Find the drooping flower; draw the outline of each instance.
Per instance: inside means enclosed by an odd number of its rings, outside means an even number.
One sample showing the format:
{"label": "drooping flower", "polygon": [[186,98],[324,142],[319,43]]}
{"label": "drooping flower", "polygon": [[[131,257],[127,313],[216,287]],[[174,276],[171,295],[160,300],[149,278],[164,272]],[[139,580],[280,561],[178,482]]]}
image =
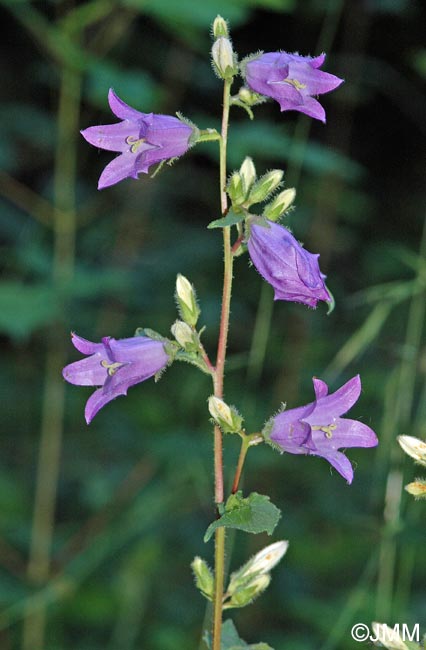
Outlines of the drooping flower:
{"label": "drooping flower", "polygon": [[356,447],[375,447],[378,443],[377,436],[371,428],[358,421],[341,417],[353,406],[360,396],[361,386],[360,376],[355,376],[334,393],[328,395],[328,388],[326,383],[319,379],[313,378],[316,401],[304,406],[284,411],[270,419],[265,428],[264,433],[265,438],[273,445],[284,451],[294,454],[302,454],[319,456],[324,458],[351,484],[353,477],[353,469],[349,459],[338,449]]}
{"label": "drooping flower", "polygon": [[139,173],[148,173],[149,167],[164,160],[168,160],[184,154],[192,144],[191,139],[196,139],[197,128],[187,124],[176,117],[151,113],[147,114],[142,113],[132,108],[126,104],[110,89],[108,97],[110,107],[113,113],[123,121],[113,124],[94,126],[87,128],[81,132],[84,138],[91,144],[99,148],[121,153],[106,166],[99,179],[98,189],[102,189],[129,177],[137,179]]}
{"label": "drooping flower", "polygon": [[324,283],[325,276],[320,272],[318,261],[319,254],[308,253],[286,228],[276,223],[265,220],[253,220],[248,223],[250,232],[247,243],[250,256],[255,267],[265,280],[274,287],[274,300],[283,300],[303,303],[315,308],[319,299],[330,303],[332,299]]}
{"label": "drooping flower", "polygon": [[85,417],[88,424],[103,406],[118,396],[127,394],[128,388],[153,376],[166,367],[170,360],[169,356],[165,350],[163,342],[142,336],[116,340],[111,337],[104,337],[101,343],[93,343],[72,333],[72,342],[79,351],[87,357],[66,366],[63,370],[63,376],[70,384],[100,386],[88,399],[85,409]]}
{"label": "drooping flower", "polygon": [[321,121],[326,122],[325,110],[322,106],[313,96],[330,92],[339,86],[343,80],[332,74],[319,70],[326,58],[324,53],[316,57],[303,56],[282,52],[269,52],[247,60],[242,65],[242,72],[248,86],[257,93],[275,99],[280,105],[281,111],[296,110]]}

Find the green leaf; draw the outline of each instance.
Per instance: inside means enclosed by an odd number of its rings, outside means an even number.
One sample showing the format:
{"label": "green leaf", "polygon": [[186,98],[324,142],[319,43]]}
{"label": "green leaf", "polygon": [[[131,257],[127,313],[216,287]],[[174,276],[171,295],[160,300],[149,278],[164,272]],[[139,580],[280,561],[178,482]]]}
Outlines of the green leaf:
{"label": "green leaf", "polygon": [[234,225],[243,221],[244,219],[244,214],[236,214],[231,208],[225,217],[215,220],[209,223],[207,227],[208,229],[221,228]]}
{"label": "green leaf", "polygon": [[[233,622],[231,619],[227,619],[223,624],[222,629],[221,650],[273,650],[268,644],[264,643],[247,644],[245,641],[240,638]],[[209,650],[211,650],[211,638],[209,632],[204,636],[204,640]]]}
{"label": "green leaf", "polygon": [[218,519],[210,524],[204,536],[204,541],[207,542],[217,528],[222,527],[232,528],[255,534],[262,532],[267,532],[270,536],[275,528],[281,515],[280,511],[275,505],[271,503],[268,496],[261,495],[255,492],[250,494],[247,498],[242,498],[242,492],[238,491],[235,495],[231,495],[226,502],[224,514]]}

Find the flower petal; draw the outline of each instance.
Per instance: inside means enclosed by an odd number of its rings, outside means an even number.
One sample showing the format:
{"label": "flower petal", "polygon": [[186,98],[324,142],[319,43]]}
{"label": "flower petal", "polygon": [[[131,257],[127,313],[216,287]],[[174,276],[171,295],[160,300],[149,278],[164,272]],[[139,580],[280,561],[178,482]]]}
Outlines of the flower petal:
{"label": "flower petal", "polygon": [[297,110],[309,116],[319,120],[325,123],[326,121],[326,115],[325,110],[319,102],[315,99],[305,95],[303,104]]}
{"label": "flower petal", "polygon": [[102,386],[107,378],[107,370],[101,365],[102,357],[100,353],[97,353],[90,356],[70,364],[63,368],[62,374],[65,380],[74,385],[83,385]]}
{"label": "flower petal", "polygon": [[328,395],[328,388],[327,384],[323,381],[317,378],[313,378],[314,389],[315,393],[316,399],[317,400]]}
{"label": "flower petal", "polygon": [[306,87],[301,89],[301,94],[312,95],[317,95],[326,93],[333,90],[343,83],[343,80],[332,74],[318,70],[311,65],[307,65],[306,62],[297,62],[291,63],[289,67],[289,78],[297,80],[297,83]]}
{"label": "flower petal", "polygon": [[131,123],[124,121],[113,124],[88,127],[80,132],[84,138],[92,145],[105,150],[121,152],[129,151],[130,146],[126,140],[130,137],[136,142],[140,136],[140,126],[135,122]]}
{"label": "flower petal", "polygon": [[72,342],[76,349],[83,354],[88,355],[103,351],[104,347],[102,343],[94,343],[83,338],[77,335],[76,333],[72,332],[71,336],[72,338]]}
{"label": "flower petal", "polygon": [[333,448],[343,448],[360,447],[367,448],[376,446],[378,443],[378,439],[374,431],[368,426],[361,422],[347,418],[344,419],[340,418],[337,421],[337,427],[332,433],[332,437],[328,441]]}
{"label": "flower petal", "polygon": [[346,383],[339,389],[333,393],[324,397],[317,398],[316,407],[310,416],[305,420],[312,425],[326,426],[332,423],[336,419],[347,412],[355,404],[359,397],[361,390],[361,383],[359,374]]}
{"label": "flower petal", "polygon": [[[132,152],[125,152],[112,160],[104,169],[98,181],[98,189],[103,189],[112,185],[128,177],[137,178],[138,173],[136,170],[137,157]],[[142,169],[137,171],[143,171]]]}
{"label": "flower petal", "polygon": [[113,113],[119,118],[123,120],[136,121],[146,117],[146,114],[140,112],[133,108],[128,105],[117,96],[113,89],[110,89],[108,95],[108,99],[110,107]]}
{"label": "flower petal", "polygon": [[91,424],[90,423],[101,408],[114,399],[120,395],[125,395],[127,391],[127,386],[121,384],[120,388],[123,389],[121,393],[118,389],[114,391],[105,392],[103,388],[100,388],[93,393],[89,398],[86,404],[85,409],[85,417],[87,424]]}
{"label": "flower petal", "polygon": [[342,453],[338,451],[329,451],[323,450],[321,451],[311,452],[311,455],[319,456],[325,459],[347,480],[348,484],[351,484],[353,479],[353,468],[348,458]]}

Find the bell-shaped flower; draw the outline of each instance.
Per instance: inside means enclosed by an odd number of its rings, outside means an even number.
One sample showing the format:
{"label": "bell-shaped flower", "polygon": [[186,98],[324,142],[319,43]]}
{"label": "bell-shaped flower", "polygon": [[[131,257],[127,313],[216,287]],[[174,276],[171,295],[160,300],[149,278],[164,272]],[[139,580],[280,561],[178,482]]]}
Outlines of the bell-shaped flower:
{"label": "bell-shaped flower", "polygon": [[168,365],[170,358],[165,349],[163,342],[142,336],[116,340],[111,337],[104,337],[101,343],[93,343],[72,333],[72,341],[74,345],[86,358],[70,364],[63,369],[63,377],[71,384],[79,385],[100,386],[89,398],[85,408],[85,417],[88,424],[103,406],[118,396],[127,394],[128,388],[149,378],[160,372]]}
{"label": "bell-shaped flower", "polygon": [[255,57],[251,57],[242,63],[242,72],[248,86],[257,93],[275,99],[280,105],[281,111],[294,110],[304,113],[309,116],[325,122],[326,118],[324,107],[313,97],[332,91],[344,81],[332,74],[319,70],[326,58],[324,53],[316,57],[303,56],[282,52],[268,52]]}
{"label": "bell-shaped flower", "polygon": [[353,478],[353,469],[349,459],[338,449],[356,447],[375,447],[378,443],[377,436],[371,428],[358,421],[342,417],[358,400],[361,390],[360,376],[355,376],[335,392],[329,395],[327,384],[321,380],[314,378],[315,401],[305,406],[283,411],[269,420],[263,432],[266,440],[279,449],[294,454],[301,454],[319,456],[326,459],[350,484]]}
{"label": "bell-shaped flower", "polygon": [[129,177],[137,179],[139,173],[148,173],[150,166],[165,160],[175,158],[185,153],[197,138],[198,130],[174,116],[141,113],[126,104],[110,89],[108,97],[111,110],[121,121],[117,123],[90,127],[81,132],[84,138],[91,144],[98,148],[121,153],[106,166],[99,179],[98,189],[102,189]]}
{"label": "bell-shaped flower", "polygon": [[319,299],[330,303],[332,299],[324,283],[325,276],[320,272],[318,261],[319,254],[308,253],[286,228],[276,223],[263,219],[253,219],[248,221],[249,235],[247,242],[249,253],[253,264],[265,280],[273,286],[275,300],[283,300],[303,303],[315,308]]}

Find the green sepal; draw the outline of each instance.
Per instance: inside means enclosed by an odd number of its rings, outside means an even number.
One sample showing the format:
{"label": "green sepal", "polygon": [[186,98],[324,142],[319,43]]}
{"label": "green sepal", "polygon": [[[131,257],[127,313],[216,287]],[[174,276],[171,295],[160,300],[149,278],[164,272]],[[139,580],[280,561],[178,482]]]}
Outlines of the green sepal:
{"label": "green sepal", "polygon": [[281,515],[280,511],[270,500],[268,496],[262,495],[255,492],[251,493],[247,498],[243,498],[241,490],[230,496],[225,505],[225,509],[224,513],[221,517],[210,524],[204,536],[204,542],[208,542],[216,529],[220,527],[232,528],[255,534],[265,532],[271,535],[275,528]]}
{"label": "green sepal", "polygon": [[243,214],[236,214],[231,208],[225,217],[215,220],[209,223],[207,229],[222,228],[230,226],[235,225],[244,221],[245,215]]}
{"label": "green sepal", "polygon": [[[274,650],[267,644],[262,642],[253,644],[248,644],[243,640],[240,637],[232,620],[228,619],[222,624],[221,650]],[[211,650],[211,636],[209,632],[206,632],[203,638],[208,650]]]}
{"label": "green sepal", "polygon": [[327,302],[328,307],[326,315],[328,316],[329,315],[334,311],[336,302],[335,301],[334,295],[333,295],[328,287],[326,287],[329,294],[331,298],[331,302]]}
{"label": "green sepal", "polygon": [[147,337],[153,340],[165,342],[169,340],[168,339],[157,332],[149,328],[144,328],[140,327],[136,329],[135,333],[135,337]]}

